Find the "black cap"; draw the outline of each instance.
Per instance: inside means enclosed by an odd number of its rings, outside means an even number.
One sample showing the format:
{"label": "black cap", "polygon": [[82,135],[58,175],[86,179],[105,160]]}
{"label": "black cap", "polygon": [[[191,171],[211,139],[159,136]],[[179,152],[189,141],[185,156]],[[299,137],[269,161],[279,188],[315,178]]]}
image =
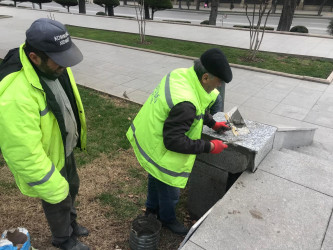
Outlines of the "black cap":
{"label": "black cap", "polygon": [[223,81],[227,83],[229,83],[232,79],[232,72],[229,64],[226,57],[225,56],[221,50],[217,48],[213,48],[208,50],[201,55],[200,60],[202,64],[206,69],[209,73],[219,78]]}
{"label": "black cap", "polygon": [[72,41],[70,36],[67,30],[64,25],[57,21],[51,19],[45,18],[40,18],[32,23],[31,27],[26,31],[26,41],[33,47],[45,53],[49,57],[57,64],[63,67],[68,67],[73,66],[77,64],[83,60],[83,55],[77,47]]}

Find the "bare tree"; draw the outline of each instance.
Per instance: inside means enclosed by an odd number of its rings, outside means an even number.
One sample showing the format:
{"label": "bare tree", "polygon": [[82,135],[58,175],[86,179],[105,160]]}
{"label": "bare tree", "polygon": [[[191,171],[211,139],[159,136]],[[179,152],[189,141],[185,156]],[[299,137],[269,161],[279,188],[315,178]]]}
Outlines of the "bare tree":
{"label": "bare tree", "polygon": [[211,9],[209,19],[209,25],[216,25],[216,21],[217,17],[218,9],[219,0],[212,0],[211,3]]}
{"label": "bare tree", "polygon": [[197,0],[196,3],[196,10],[199,10],[200,8],[200,0]]}
{"label": "bare tree", "polygon": [[[250,25],[249,24],[250,30],[250,45],[249,49],[250,53],[249,59],[254,60],[257,53],[259,49],[263,39],[266,27],[267,21],[272,9],[271,0],[259,0],[258,15],[258,19],[255,25],[255,21],[256,9],[257,5],[255,0],[253,6],[252,18],[250,19],[248,12],[248,5],[247,1],[245,4],[246,10],[246,15]],[[261,24],[264,18],[265,20],[264,25],[262,28],[261,25]],[[267,7],[270,5],[270,8]]]}
{"label": "bare tree", "polygon": [[272,14],[275,14],[276,13],[276,9],[278,0],[273,0],[272,3]]}
{"label": "bare tree", "polygon": [[297,4],[297,0],[284,0],[283,8],[282,11],[277,29],[277,31],[289,31],[291,26],[295,10]]}
{"label": "bare tree", "polygon": [[186,4],[189,11],[190,8],[190,4],[191,6],[190,0],[186,0]]}
{"label": "bare tree", "polygon": [[134,1],[135,8],[136,14],[136,18],[138,23],[140,39],[140,43],[144,44],[145,42],[145,33],[146,21],[144,11],[145,0],[139,0],[138,2],[135,0]]}
{"label": "bare tree", "polygon": [[323,8],[327,1],[328,0],[323,0],[319,8],[318,13],[317,15],[320,16],[322,12]]}
{"label": "bare tree", "polygon": [[79,13],[86,14],[86,9],[85,0],[78,0],[79,6]]}

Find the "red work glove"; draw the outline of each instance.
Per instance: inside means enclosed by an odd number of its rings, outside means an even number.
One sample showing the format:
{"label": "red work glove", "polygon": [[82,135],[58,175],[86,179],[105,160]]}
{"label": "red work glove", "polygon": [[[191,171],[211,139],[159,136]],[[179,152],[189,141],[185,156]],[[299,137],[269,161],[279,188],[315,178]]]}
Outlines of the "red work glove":
{"label": "red work glove", "polygon": [[228,145],[224,144],[221,140],[211,140],[210,142],[214,144],[214,148],[212,149],[211,149],[210,153],[212,154],[216,154],[221,153],[224,149],[228,148]]}
{"label": "red work glove", "polygon": [[230,128],[227,124],[226,126],[226,122],[216,122],[214,126],[213,125],[212,129],[219,132],[220,131],[225,131],[230,129]]}

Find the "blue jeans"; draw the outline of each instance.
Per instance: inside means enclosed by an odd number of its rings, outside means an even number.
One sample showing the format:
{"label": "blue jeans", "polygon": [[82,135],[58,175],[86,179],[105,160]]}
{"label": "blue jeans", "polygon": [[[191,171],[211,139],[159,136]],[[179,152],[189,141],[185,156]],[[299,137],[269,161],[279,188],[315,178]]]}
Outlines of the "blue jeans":
{"label": "blue jeans", "polygon": [[149,174],[148,177],[148,191],[146,204],[146,208],[152,211],[156,211],[159,217],[162,222],[167,223],[174,221],[176,218],[175,207],[179,200],[180,189],[169,185],[162,182],[155,178]]}
{"label": "blue jeans", "polygon": [[211,107],[210,110],[210,114],[213,115],[217,113],[217,112],[221,112],[222,110],[223,101],[221,96],[220,93],[217,97],[216,101],[214,103]]}

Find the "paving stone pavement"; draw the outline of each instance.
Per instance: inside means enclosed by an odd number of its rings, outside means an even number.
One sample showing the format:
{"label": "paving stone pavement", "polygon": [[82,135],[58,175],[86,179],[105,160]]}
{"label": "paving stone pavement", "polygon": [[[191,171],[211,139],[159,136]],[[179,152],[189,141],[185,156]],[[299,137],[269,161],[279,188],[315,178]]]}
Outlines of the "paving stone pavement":
{"label": "paving stone pavement", "polygon": [[[317,127],[314,140],[333,154],[333,84],[325,84],[236,68],[233,69],[234,80],[226,86],[225,111],[237,105],[245,119],[252,120],[282,128],[295,127]],[[130,100],[139,103],[143,103],[164,75],[177,67],[189,67],[194,63],[190,60],[132,49],[75,39],[75,42],[84,54],[84,61],[73,68],[74,74],[78,83],[122,98],[125,91]],[[268,184],[259,186],[252,193],[256,193],[261,188],[261,194],[271,198],[273,205],[265,204],[266,208],[274,206],[278,209],[284,200],[271,193],[269,179],[273,181],[282,194],[288,186],[296,192],[287,195],[287,199],[294,201],[287,206],[300,203],[303,197],[308,197],[301,205],[315,229],[304,229],[296,220],[291,229],[292,237],[302,242],[302,237],[311,237],[315,239],[312,246],[298,245],[292,241],[286,243],[290,248],[309,249],[322,240],[319,236],[326,230],[326,239],[323,243],[323,249],[330,249],[332,245],[333,231],[332,221],[328,224],[333,202],[332,198],[317,192],[312,192],[307,188],[293,185],[282,178],[271,176],[261,170],[257,174],[246,176],[248,184],[264,176]],[[237,46],[246,48],[248,41],[247,33],[240,31],[219,29],[204,27],[166,24],[149,22],[147,26],[147,34],[159,35],[163,34],[168,37],[181,36],[181,39],[208,42],[212,39],[212,29],[216,37],[225,37],[222,44]],[[25,31],[36,18],[50,16],[49,12],[5,7],[0,7],[0,15],[10,15],[14,17],[0,19],[0,57],[3,58],[9,49],[19,46],[25,40]],[[326,38],[266,34],[262,49],[287,53],[288,52],[333,58],[333,39]],[[128,20],[61,13],[52,13],[57,20],[69,24],[132,32],[137,32],[137,23]],[[189,249],[202,249],[199,244],[205,244],[205,235],[197,234],[193,241],[188,243]],[[223,205],[219,209],[224,211],[215,210],[217,217],[211,217],[211,220],[218,218],[218,213],[228,212],[228,208],[232,209],[232,203],[225,204],[222,200]],[[315,209],[316,204],[320,204],[322,211],[319,218],[310,213]],[[244,194],[244,203],[248,207],[256,205],[251,199],[247,198],[247,190]],[[268,222],[278,231],[279,222],[272,217]],[[274,249],[274,240],[262,242],[269,249]],[[216,220],[207,227],[217,233]],[[221,217],[221,226],[228,230],[235,224],[226,225]],[[269,239],[274,239],[274,232],[263,232]],[[300,218],[296,206],[292,211],[296,218]],[[207,244],[207,249],[219,249],[211,245]],[[287,44],[300,44],[292,49]],[[302,234],[296,233],[297,228],[302,228]],[[219,235],[219,241],[222,245],[223,236]],[[254,197],[260,200],[262,197]]]}

